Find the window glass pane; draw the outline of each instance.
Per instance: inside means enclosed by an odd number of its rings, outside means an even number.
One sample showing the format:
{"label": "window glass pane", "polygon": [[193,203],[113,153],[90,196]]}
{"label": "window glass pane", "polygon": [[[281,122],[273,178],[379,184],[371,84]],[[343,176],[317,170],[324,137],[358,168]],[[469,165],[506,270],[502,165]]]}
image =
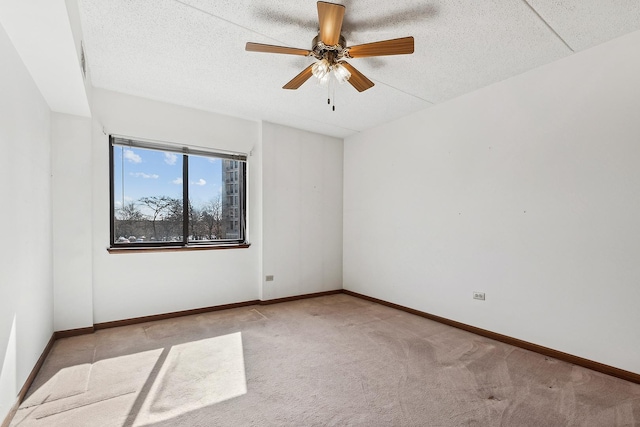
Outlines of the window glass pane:
{"label": "window glass pane", "polygon": [[223,160],[223,168],[227,173],[228,185],[225,187],[226,193],[222,195],[223,204],[222,209],[224,223],[228,225],[224,231],[225,238],[230,239],[240,239],[242,235],[239,218],[240,214],[240,206],[237,196],[233,197],[234,191],[237,195],[237,190],[239,188],[241,175],[240,171],[241,163],[234,160]]}
{"label": "window glass pane", "polygon": [[183,160],[181,154],[124,146],[113,146],[114,228],[114,244],[161,242],[182,242],[183,203],[182,193]]}
{"label": "window glass pane", "polygon": [[222,204],[223,171],[222,166],[223,160],[218,158],[190,155],[188,159],[189,163],[189,232],[188,241],[193,242],[204,242],[224,239],[224,227],[222,223]]}
{"label": "window glass pane", "polygon": [[238,198],[229,195],[237,191],[240,174],[238,174],[240,165],[237,161],[208,157],[189,155],[189,196],[190,204],[189,227],[189,242],[203,242],[215,240],[242,239],[242,234],[239,221],[232,221],[239,218],[239,209]]}

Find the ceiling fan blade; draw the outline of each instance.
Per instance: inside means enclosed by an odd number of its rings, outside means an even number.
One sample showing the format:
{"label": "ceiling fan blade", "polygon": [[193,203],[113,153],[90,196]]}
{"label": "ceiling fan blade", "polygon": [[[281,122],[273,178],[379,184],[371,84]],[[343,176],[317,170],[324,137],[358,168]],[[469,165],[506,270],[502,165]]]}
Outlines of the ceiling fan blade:
{"label": "ceiling fan blade", "polygon": [[313,64],[306,68],[289,82],[283,86],[283,89],[297,89],[304,83],[312,76],[312,68]]}
{"label": "ceiling fan blade", "polygon": [[351,65],[348,63],[343,61],[339,62],[352,74],[348,80],[348,81],[354,88],[360,92],[362,92],[374,86],[374,83],[370,81],[370,80]]}
{"label": "ceiling fan blade", "polygon": [[248,42],[247,41],[245,49],[247,51],[273,53],[286,54],[306,56],[311,53],[309,50],[279,46],[270,45]]}
{"label": "ceiling fan blade", "polygon": [[319,1],[317,4],[319,23],[319,38],[325,45],[332,46],[338,44],[345,11],[345,7],[342,5]]}
{"label": "ceiling fan blade", "polygon": [[406,37],[370,43],[348,47],[348,57],[355,58],[392,55],[407,54],[412,54],[414,51],[414,37]]}

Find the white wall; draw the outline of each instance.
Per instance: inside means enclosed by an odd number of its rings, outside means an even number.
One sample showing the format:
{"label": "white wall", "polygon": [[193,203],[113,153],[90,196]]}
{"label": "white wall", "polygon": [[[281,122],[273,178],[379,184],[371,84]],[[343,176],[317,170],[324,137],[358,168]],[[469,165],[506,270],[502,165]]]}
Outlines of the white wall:
{"label": "white wall", "polygon": [[52,243],[50,177],[50,110],[4,30],[0,27],[0,161],[0,195],[2,207],[0,211],[2,246],[0,250],[0,368],[0,419],[4,418],[15,401],[17,394],[45,347],[53,332],[52,295]]}
{"label": "white wall", "polygon": [[52,140],[51,162],[52,168],[53,257],[54,307],[54,329],[58,331],[93,326],[92,294],[92,231],[91,139],[91,119],[58,113],[53,113],[51,122]]}
{"label": "white wall", "polygon": [[[631,371],[640,374],[640,309],[640,220],[640,119],[640,31],[557,62],[352,137],[345,141],[344,288]],[[472,300],[472,291],[486,291],[486,302]]]}
{"label": "white wall", "polygon": [[[249,173],[253,173],[254,164],[262,162],[259,156],[259,123],[158,102],[94,88],[93,95],[93,150],[92,154],[93,188],[93,303],[95,323],[258,299],[259,292],[259,265],[261,236],[249,229],[250,249],[139,253],[108,253],[109,237],[109,184],[108,137],[103,132],[155,140],[181,143],[192,146],[204,147],[248,153],[255,150],[248,162]],[[254,179],[249,177],[249,224],[258,224],[260,213],[254,208],[259,202]]]}
{"label": "white wall", "polygon": [[[71,33],[74,44],[77,62],[81,71],[82,52],[84,45],[82,25],[81,24],[80,12],[78,0],[65,0],[65,8],[68,16]],[[85,58],[85,75],[82,75],[82,70],[78,75],[78,80],[82,79],[87,106],[88,111],[92,101],[92,91],[93,89],[90,70],[88,65],[90,60],[86,55]],[[90,116],[90,110],[89,112],[88,116]]]}
{"label": "white wall", "polygon": [[90,113],[88,101],[78,56],[79,51],[74,44],[74,33],[79,31],[78,7],[74,0],[24,1],[7,1],[0,1],[0,21],[46,102],[53,111],[88,117]]}
{"label": "white wall", "polygon": [[[342,289],[342,196],[343,140],[270,123],[263,123],[263,237],[263,299],[271,299],[338,289]],[[274,275],[274,281],[265,281],[265,275]]]}

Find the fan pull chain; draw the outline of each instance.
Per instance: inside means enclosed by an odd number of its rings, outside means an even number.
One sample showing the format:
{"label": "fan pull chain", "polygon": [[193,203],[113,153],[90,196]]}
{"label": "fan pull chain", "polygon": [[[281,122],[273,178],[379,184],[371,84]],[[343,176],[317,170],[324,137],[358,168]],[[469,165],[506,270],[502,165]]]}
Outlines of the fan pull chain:
{"label": "fan pull chain", "polygon": [[328,82],[327,83],[327,104],[331,106],[332,107],[332,111],[335,111],[335,84],[332,78],[329,78]]}
{"label": "fan pull chain", "polygon": [[335,111],[335,97],[336,99],[335,89],[336,85],[334,83],[332,90],[332,101],[333,99],[332,111]]}

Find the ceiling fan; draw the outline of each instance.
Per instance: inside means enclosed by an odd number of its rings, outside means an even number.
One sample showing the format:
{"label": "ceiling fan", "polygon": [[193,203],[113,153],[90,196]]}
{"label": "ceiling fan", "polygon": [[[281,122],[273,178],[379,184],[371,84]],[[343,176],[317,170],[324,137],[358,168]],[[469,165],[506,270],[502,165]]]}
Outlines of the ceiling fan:
{"label": "ceiling fan", "polygon": [[324,84],[330,83],[332,75],[340,83],[348,82],[357,90],[361,92],[373,87],[374,83],[352,66],[344,59],[404,54],[410,54],[414,52],[414,37],[406,37],[369,43],[353,46],[347,46],[346,41],[341,32],[345,9],[343,5],[319,1],[317,4],[319,24],[319,33],[313,40],[311,50],[247,42],[246,51],[274,53],[307,56],[315,58],[316,62],[310,65],[290,81],[282,87],[286,89],[297,89],[313,75]]}

